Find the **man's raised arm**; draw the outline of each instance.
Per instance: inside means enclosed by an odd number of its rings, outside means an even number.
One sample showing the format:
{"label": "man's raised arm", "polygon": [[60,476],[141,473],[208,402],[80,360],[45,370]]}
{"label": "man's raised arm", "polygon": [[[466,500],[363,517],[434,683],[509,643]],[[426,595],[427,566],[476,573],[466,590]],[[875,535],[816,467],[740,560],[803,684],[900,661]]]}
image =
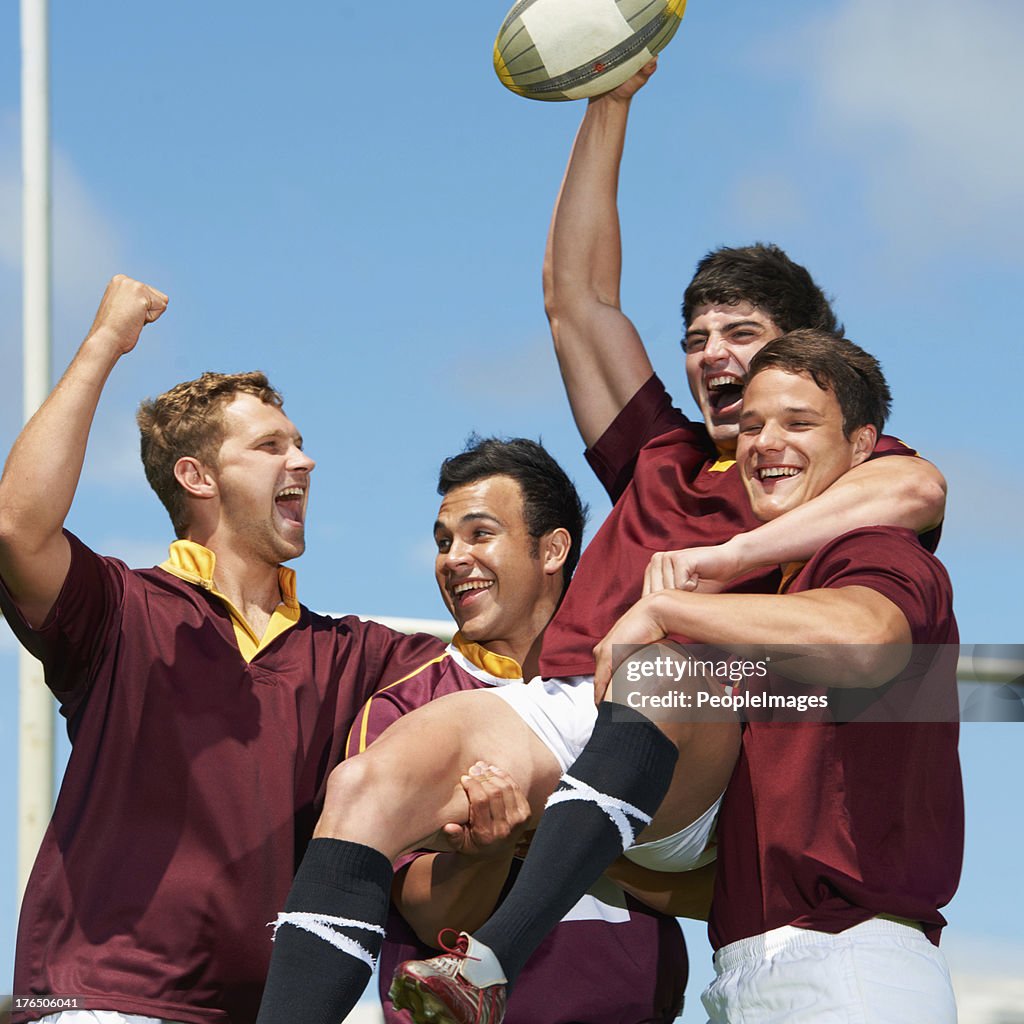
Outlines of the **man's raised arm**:
{"label": "man's raised arm", "polygon": [[120,274],[109,283],[89,333],[56,387],[19,435],[9,455],[0,482],[0,575],[26,620],[35,628],[42,624],[56,600],[68,570],[71,552],[61,530],[74,496],[84,460],[88,435],[105,380],[119,358],[133,349],[144,325],[157,319],[167,306],[167,295]]}
{"label": "man's raised arm", "polygon": [[619,305],[621,246],[617,205],[617,184],[631,99],[655,70],[653,62],[615,91],[590,101],[576,138],[549,231],[543,276],[545,305],[561,371],[576,423],[588,448],[594,444],[653,371],[641,339]]}

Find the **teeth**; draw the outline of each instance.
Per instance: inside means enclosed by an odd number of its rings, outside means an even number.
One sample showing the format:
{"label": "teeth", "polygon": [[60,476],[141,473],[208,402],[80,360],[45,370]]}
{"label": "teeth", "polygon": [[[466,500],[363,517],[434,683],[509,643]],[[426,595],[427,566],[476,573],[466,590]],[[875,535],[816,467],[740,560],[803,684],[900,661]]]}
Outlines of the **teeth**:
{"label": "teeth", "polygon": [[722,375],[708,378],[706,386],[710,389],[714,389],[726,386],[738,386],[742,385],[742,381],[738,376],[731,375]]}
{"label": "teeth", "polygon": [[798,469],[791,467],[770,467],[757,470],[760,479],[795,476],[799,473]]}
{"label": "teeth", "polygon": [[276,495],[277,499],[296,497],[302,497],[304,492],[303,492],[302,488],[296,486],[283,489]]}
{"label": "teeth", "polygon": [[467,581],[457,584],[452,587],[452,591],[454,595],[459,596],[464,593],[473,590],[486,589],[492,585],[492,581],[474,580]]}

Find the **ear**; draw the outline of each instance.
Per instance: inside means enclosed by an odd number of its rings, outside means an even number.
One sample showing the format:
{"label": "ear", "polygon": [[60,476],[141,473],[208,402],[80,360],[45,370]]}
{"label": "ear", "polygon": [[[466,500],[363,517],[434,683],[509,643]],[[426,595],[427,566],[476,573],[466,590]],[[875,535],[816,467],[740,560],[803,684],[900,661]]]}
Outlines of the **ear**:
{"label": "ear", "polygon": [[193,457],[182,457],[175,463],[174,474],[176,479],[188,497],[204,499],[212,498],[217,492],[216,480],[205,465],[199,460]]}
{"label": "ear", "polygon": [[550,575],[560,573],[569,553],[571,546],[571,538],[567,529],[559,527],[544,535],[542,539],[543,545],[542,555],[544,572]]}
{"label": "ear", "polygon": [[868,459],[874,450],[877,439],[877,430],[874,425],[867,424],[856,429],[852,439],[854,444],[853,453],[853,466],[859,465]]}

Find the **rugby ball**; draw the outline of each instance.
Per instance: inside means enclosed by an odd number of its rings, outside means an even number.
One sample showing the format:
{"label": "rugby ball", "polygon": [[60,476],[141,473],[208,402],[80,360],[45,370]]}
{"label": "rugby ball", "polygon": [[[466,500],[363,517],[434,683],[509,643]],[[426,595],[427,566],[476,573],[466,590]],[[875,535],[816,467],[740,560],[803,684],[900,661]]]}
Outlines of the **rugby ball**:
{"label": "rugby ball", "polygon": [[673,36],[683,16],[687,0],[518,0],[508,13],[498,33],[494,50],[494,65],[500,81],[513,92],[532,99],[558,101],[587,98],[613,90],[653,59]]}

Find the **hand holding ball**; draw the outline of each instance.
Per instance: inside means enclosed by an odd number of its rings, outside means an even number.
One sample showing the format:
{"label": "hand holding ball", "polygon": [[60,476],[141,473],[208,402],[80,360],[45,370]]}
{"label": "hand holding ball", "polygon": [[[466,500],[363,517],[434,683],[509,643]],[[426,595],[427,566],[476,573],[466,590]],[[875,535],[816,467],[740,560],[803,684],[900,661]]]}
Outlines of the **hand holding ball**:
{"label": "hand holding ball", "polygon": [[518,0],[505,18],[495,42],[494,65],[500,81],[513,92],[532,99],[558,101],[592,97],[613,90],[650,62],[673,37],[683,15],[687,0]]}

